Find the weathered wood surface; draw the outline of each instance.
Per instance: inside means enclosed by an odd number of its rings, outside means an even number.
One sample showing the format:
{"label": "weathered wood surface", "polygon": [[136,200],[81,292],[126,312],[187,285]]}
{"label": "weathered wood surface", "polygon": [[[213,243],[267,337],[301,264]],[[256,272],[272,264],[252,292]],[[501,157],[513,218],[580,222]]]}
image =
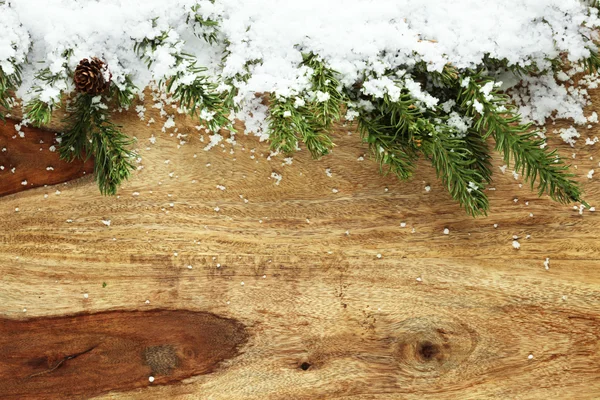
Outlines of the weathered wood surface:
{"label": "weathered wood surface", "polygon": [[[71,163],[60,160],[58,152],[54,150],[57,144],[55,132],[22,126],[15,120],[7,119],[4,121],[0,120],[0,196],[11,194],[46,185],[52,185],[76,179],[93,172],[93,162],[90,158],[86,163],[78,159]],[[14,128],[19,124],[19,132]]]}
{"label": "weathered wood surface", "polygon": [[[281,156],[268,157],[267,145],[252,137],[240,136],[233,155],[230,144],[205,152],[193,123],[178,122],[178,132],[161,133],[162,121],[148,103],[146,116],[160,122],[149,127],[130,113],[120,121],[137,140],[142,167],[121,190],[118,198],[102,197],[90,178],[48,188],[38,188],[0,199],[0,317],[14,320],[115,310],[143,310],[163,309],[207,312],[243,323],[249,336],[239,355],[222,364],[214,372],[167,385],[140,376],[139,389],[123,392],[118,387],[99,398],[124,399],[488,399],[591,399],[600,398],[600,212],[577,211],[538,197],[495,166],[495,190],[490,192],[492,212],[488,218],[470,219],[451,201],[425,163],[412,181],[404,184],[391,177],[381,178],[374,162],[357,160],[366,152],[357,135],[342,127],[336,134],[337,147],[332,155],[316,162],[302,151],[286,166]],[[600,206],[599,178],[588,180],[585,175],[600,162],[600,147],[582,145],[586,134],[598,135],[598,129],[584,130],[574,163],[591,205]],[[64,364],[61,374],[77,373],[77,363]],[[512,249],[513,235],[518,235],[521,249]],[[270,174],[274,172],[283,176],[279,186]],[[572,149],[561,145],[561,153],[570,157]],[[166,329],[159,342],[168,342],[170,334]],[[543,267],[548,256],[550,269]]]}

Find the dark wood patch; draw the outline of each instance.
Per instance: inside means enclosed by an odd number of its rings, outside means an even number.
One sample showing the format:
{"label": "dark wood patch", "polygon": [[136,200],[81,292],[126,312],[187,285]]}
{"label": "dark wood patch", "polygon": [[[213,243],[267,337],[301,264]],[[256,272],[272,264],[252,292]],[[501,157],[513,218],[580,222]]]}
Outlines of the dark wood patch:
{"label": "dark wood patch", "polygon": [[52,151],[57,145],[55,132],[31,127],[21,127],[20,131],[24,134],[22,138],[14,126],[20,122],[8,118],[5,122],[0,120],[0,196],[11,194],[41,186],[61,183],[79,178],[93,172],[93,160],[91,159],[86,162],[75,160],[71,163],[60,160],[58,151]]}
{"label": "dark wood patch", "polygon": [[[240,348],[247,340],[246,328],[238,321],[203,312],[155,310],[143,312],[126,312],[122,311],[22,320],[0,319],[0,399],[62,399],[87,398],[111,391],[124,391],[151,385],[174,384],[188,377],[213,372],[221,361],[237,356]],[[148,381],[150,376],[155,377],[153,382]]]}

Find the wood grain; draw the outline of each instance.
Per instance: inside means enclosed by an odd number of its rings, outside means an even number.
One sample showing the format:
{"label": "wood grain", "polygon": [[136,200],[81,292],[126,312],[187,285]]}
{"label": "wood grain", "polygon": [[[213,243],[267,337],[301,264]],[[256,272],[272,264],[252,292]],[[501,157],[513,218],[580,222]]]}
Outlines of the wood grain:
{"label": "wood grain", "polygon": [[237,355],[239,347],[246,342],[247,337],[242,324],[207,313],[179,311],[154,310],[142,312],[111,312],[63,317],[44,317],[21,321],[2,319],[0,325],[0,397],[8,399],[65,399],[88,398],[112,390],[124,390],[145,387],[150,385],[173,384],[191,376],[209,373],[221,362]]}
{"label": "wood grain", "polygon": [[[247,327],[248,339],[240,354],[211,373],[187,379],[181,383],[105,394],[102,399],[563,399],[596,399],[600,397],[600,230],[599,213],[560,205],[535,195],[496,159],[490,216],[471,219],[450,199],[427,164],[422,162],[415,177],[407,183],[379,175],[377,166],[365,156],[366,151],[353,127],[340,126],[334,135],[337,146],[331,155],[315,162],[304,150],[295,155],[290,166],[281,154],[269,157],[268,144],[238,133],[236,147],[228,143],[203,152],[209,138],[196,130],[194,122],[175,115],[176,127],[161,132],[163,121],[149,101],[144,123],[131,113],[124,113],[118,122],[138,141],[139,169],[114,198],[101,197],[90,177],[60,186],[60,195],[53,188],[40,188],[0,198],[0,312],[5,318],[16,319],[113,310],[181,309],[211,313],[238,321]],[[583,145],[585,137],[600,135],[597,128],[581,129],[580,143],[573,149],[554,139],[550,140],[570,160],[592,206],[600,206],[598,173],[590,180],[585,175],[600,162],[600,147]],[[512,248],[513,236],[518,236],[519,250]],[[271,173],[282,175],[279,185]]]}
{"label": "wood grain", "polygon": [[[46,185],[52,185],[76,179],[93,172],[93,160],[91,159],[86,162],[79,160],[70,163],[60,160],[58,152],[49,149],[56,149],[56,133],[51,131],[29,127],[21,126],[18,121],[11,119],[0,121],[0,196],[11,194]],[[19,131],[15,130],[15,125],[19,125]]]}

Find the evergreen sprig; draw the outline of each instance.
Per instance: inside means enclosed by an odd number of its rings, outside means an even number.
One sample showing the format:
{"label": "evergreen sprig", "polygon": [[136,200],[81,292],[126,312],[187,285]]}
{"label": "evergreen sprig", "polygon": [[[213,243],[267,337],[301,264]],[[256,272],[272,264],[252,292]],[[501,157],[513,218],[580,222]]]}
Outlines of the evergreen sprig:
{"label": "evergreen sprig", "polygon": [[[492,78],[483,76],[479,73],[475,73],[466,78],[457,100],[468,116],[474,117],[475,122],[474,127],[479,131],[483,138],[493,137],[496,143],[496,150],[503,154],[504,161],[508,164],[513,160],[515,170],[520,172],[533,189],[537,181],[539,195],[546,193],[554,200],[564,204],[572,202],[583,202],[580,189],[575,181],[570,179],[575,175],[568,173],[568,167],[558,155],[556,150],[549,150],[545,142],[532,128],[532,124],[523,124],[514,106],[510,103],[507,95],[499,93]],[[490,83],[494,87],[489,91]]]}
{"label": "evergreen sprig", "polygon": [[[235,130],[227,117],[230,110],[228,106],[231,101],[231,93],[218,91],[219,85],[208,77],[206,68],[197,65],[197,61],[194,56],[180,51],[179,47],[180,41],[166,42],[170,31],[166,31],[151,39],[145,38],[135,43],[134,48],[138,55],[146,64],[150,68],[154,61],[155,54],[159,48],[166,47],[175,59],[175,64],[173,68],[174,73],[166,82],[162,78],[159,82],[159,86],[165,87],[187,112],[190,116],[198,118],[211,131],[216,132],[225,127],[231,131]],[[156,19],[152,23],[156,26]]]}
{"label": "evergreen sprig", "polygon": [[302,105],[302,101],[298,104],[289,99],[282,98],[273,100],[270,105],[270,114],[268,117],[268,121],[271,132],[271,147],[276,150],[281,151],[288,154],[294,152],[298,147],[299,140],[303,142],[313,157],[317,158],[329,153],[333,146],[330,136],[321,130],[321,126],[316,117],[306,105]]}
{"label": "evergreen sprig", "polygon": [[312,53],[303,54],[303,61],[301,65],[308,67],[312,71],[310,77],[311,85],[310,89],[300,93],[292,100],[292,96],[277,98],[270,103],[268,120],[270,129],[271,146],[273,149],[289,153],[297,149],[299,140],[303,142],[313,157],[318,158],[329,153],[334,146],[329,134],[329,130],[335,122],[341,119],[341,108],[345,99],[336,71],[328,67],[319,57]]}
{"label": "evergreen sprig", "polygon": [[416,162],[420,155],[429,160],[436,171],[438,178],[442,180],[453,199],[457,200],[471,216],[485,215],[488,208],[488,199],[483,191],[489,182],[491,174],[489,156],[484,142],[471,133],[462,134],[447,123],[447,118],[441,108],[429,110],[421,106],[405,89],[398,99],[392,99],[387,94],[380,98],[369,98],[371,108],[362,110],[358,118],[359,130],[364,141],[369,144],[372,153],[380,165],[380,169],[392,172],[402,180],[412,177]]}
{"label": "evergreen sprig", "polygon": [[113,82],[109,87],[109,97],[115,100],[118,106],[124,108],[128,108],[131,104],[137,91],[137,87],[133,83],[130,76],[125,76],[124,81],[122,85],[118,85]]}
{"label": "evergreen sprig", "polygon": [[131,161],[133,154],[128,148],[132,143],[131,139],[121,132],[119,127],[110,121],[110,116],[107,106],[101,103],[101,96],[92,96],[81,92],[67,108],[68,115],[65,121],[69,128],[62,134],[58,150],[61,158],[67,161],[78,159],[87,160],[94,155],[94,174],[101,193],[107,195],[114,195],[122,182],[130,176],[131,171],[134,167]]}
{"label": "evergreen sprig", "polygon": [[[194,22],[196,26],[194,31],[196,35],[201,37],[210,44],[216,44],[218,40],[218,32],[219,22],[209,17],[205,17],[202,13],[201,6],[197,4],[191,7]],[[214,3],[214,0],[211,0],[211,3]]]}
{"label": "evergreen sprig", "polygon": [[[210,80],[206,75],[207,68],[196,66],[196,62],[193,58],[181,57],[187,61],[187,67],[185,71],[179,72],[170,79],[166,86],[167,91],[171,92],[173,96],[188,113],[192,117],[197,117],[201,122],[207,126],[210,131],[217,132],[223,127],[228,127],[229,131],[234,129],[227,117],[229,110],[225,105],[227,94],[222,94],[217,91],[218,85]],[[187,76],[191,75],[195,78],[189,83],[182,83],[183,78]]]}
{"label": "evergreen sprig", "polygon": [[3,111],[5,110],[7,111],[11,109],[12,105],[11,96],[21,83],[21,69],[20,65],[11,62],[14,72],[10,74],[5,73],[0,66],[0,120],[4,120],[5,118]]}

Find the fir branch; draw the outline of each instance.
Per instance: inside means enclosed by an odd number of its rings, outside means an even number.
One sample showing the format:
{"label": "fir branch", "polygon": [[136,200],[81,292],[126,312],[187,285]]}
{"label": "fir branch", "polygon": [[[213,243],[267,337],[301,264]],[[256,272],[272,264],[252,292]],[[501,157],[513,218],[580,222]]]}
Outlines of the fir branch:
{"label": "fir branch", "polygon": [[470,167],[478,171],[482,178],[482,182],[486,187],[492,180],[492,159],[489,146],[486,140],[482,138],[478,131],[470,128],[467,132],[463,139],[467,148],[468,148],[472,155],[474,162]]}
{"label": "fir branch", "polygon": [[117,85],[113,80],[109,88],[109,97],[115,100],[119,107],[128,108],[131,104],[135,95],[133,94],[137,92],[137,87],[133,83],[130,76],[125,76],[123,85]]}
{"label": "fir branch", "polygon": [[67,110],[69,114],[65,121],[70,128],[60,136],[59,154],[61,158],[67,161],[71,161],[75,159],[88,159],[94,155],[94,173],[101,193],[107,195],[115,195],[119,185],[130,176],[131,171],[134,167],[131,161],[133,154],[128,148],[133,142],[120,131],[119,127],[110,121],[107,107],[100,103],[100,97],[95,97],[81,92]]}
{"label": "fir branch", "polygon": [[14,70],[12,74],[6,74],[0,66],[0,120],[4,120],[5,118],[4,114],[1,109],[8,111],[11,109],[12,105],[11,96],[21,83],[21,66],[11,62]]}
{"label": "fir branch", "polygon": [[520,117],[506,95],[500,93],[494,88],[487,95],[481,90],[484,85],[494,82],[492,78],[478,74],[474,74],[468,77],[464,88],[460,93],[458,100],[468,115],[473,117],[475,121],[474,128],[478,130],[484,138],[491,136],[495,139],[496,144],[495,148],[503,154],[504,160],[508,165],[513,160],[515,170],[520,172],[533,190],[537,180],[539,196],[546,193],[554,200],[564,204],[576,201],[585,204],[581,197],[581,191],[575,181],[571,179],[573,174],[568,173],[568,167],[557,154],[556,150],[552,151],[547,149],[545,141],[538,137],[531,124],[523,124]]}
{"label": "fir branch", "polygon": [[[151,67],[154,61],[153,55],[159,47],[167,45],[164,43],[169,36],[169,31],[164,31],[159,35],[152,38],[148,38],[146,37],[140,40],[135,42],[133,47],[134,51],[142,61],[146,64],[147,68]],[[157,25],[156,20],[157,22],[158,17],[152,19],[152,26],[154,29]]]}
{"label": "fir branch", "polygon": [[47,125],[51,120],[56,103],[54,102],[50,102],[48,103],[43,101],[38,98],[34,98],[34,99],[27,103],[25,107],[25,113],[28,119],[32,122],[34,126],[38,127]]}
{"label": "fir branch", "polygon": [[285,153],[292,153],[298,146],[299,139],[303,142],[313,157],[318,158],[329,153],[334,145],[330,138],[326,133],[319,130],[320,126],[311,110],[301,103],[296,105],[289,99],[282,98],[273,100],[270,104],[270,112],[267,118],[270,128],[271,148],[282,151]]}
{"label": "fir branch", "polygon": [[[214,83],[204,74],[207,69],[203,67],[197,67],[194,60],[188,60],[189,64],[186,72],[178,72],[166,85],[167,91],[171,92],[174,98],[180,103],[181,107],[185,108],[190,116],[199,118],[199,120],[207,126],[209,130],[216,132],[223,127],[227,127],[230,130],[235,130],[227,117],[229,111],[224,104],[228,94],[222,95],[217,92],[218,85]],[[181,83],[182,78],[188,74],[194,77],[193,81],[189,83]]]}
{"label": "fir branch", "polygon": [[[200,32],[197,32],[194,28],[194,32],[197,36],[201,36],[205,41],[211,45],[217,43],[219,30],[218,31],[219,22],[211,18],[204,17],[201,12],[201,8],[199,4],[197,4],[191,7],[195,24],[200,28]],[[211,0],[211,3],[214,3],[214,0]]]}
{"label": "fir branch", "polygon": [[86,94],[78,94],[72,104],[67,105],[67,116],[63,121],[68,128],[60,135],[60,143],[58,147],[58,151],[61,159],[70,162],[76,159],[85,160],[89,159],[93,154],[90,149],[89,144],[89,134],[93,129],[93,96]]}
{"label": "fir branch", "polygon": [[216,132],[225,127],[231,131],[235,131],[228,117],[229,110],[225,104],[233,101],[229,92],[222,93],[218,91],[219,86],[215,82],[211,81],[206,73],[207,69],[196,65],[197,61],[194,56],[179,51],[176,46],[181,42],[167,43],[166,39],[170,36],[168,31],[152,39],[145,38],[134,45],[135,50],[140,58],[150,67],[154,60],[154,54],[158,48],[166,46],[171,48],[171,54],[176,60],[174,68],[175,72],[166,83],[161,80],[158,85],[165,86],[167,91],[179,102],[181,107],[185,109],[191,117],[196,117],[212,131]]}
{"label": "fir branch", "polygon": [[381,123],[385,116],[374,117],[366,113],[360,113],[358,119],[358,128],[364,143],[368,144],[371,153],[375,158],[379,165],[381,174],[385,176],[390,172],[402,180],[407,180],[413,175],[416,161],[418,156],[414,148],[402,141],[398,140],[398,128],[388,123]]}
{"label": "fir branch", "polygon": [[592,74],[597,74],[600,69],[600,56],[598,52],[598,48],[595,46],[591,47],[587,47],[590,52],[590,56],[582,60],[580,63],[583,66],[587,73]]}
{"label": "fir branch", "polygon": [[315,98],[312,102],[311,107],[316,120],[322,127],[325,130],[329,129],[333,123],[341,119],[341,107],[343,100],[343,95],[340,90],[341,84],[337,78],[338,72],[326,66],[324,62],[317,56],[313,53],[303,54],[303,64],[309,67],[314,71],[311,77],[312,87]]}
{"label": "fir branch", "polygon": [[125,180],[129,178],[131,171],[134,167],[130,160],[134,155],[125,148],[133,143],[126,135],[122,133],[118,127],[110,121],[103,120],[97,122],[97,129],[91,132],[90,142],[90,148],[95,157],[94,172],[101,193],[105,195],[115,195],[120,184]]}
{"label": "fir branch", "polygon": [[435,125],[429,120],[422,119],[417,122],[415,129],[423,133],[429,132],[431,135],[423,135],[422,151],[430,159],[438,178],[442,180],[451,196],[472,216],[486,215],[489,208],[489,203],[487,197],[483,191],[488,180],[484,173],[480,172],[476,156],[463,139],[455,135],[452,129],[446,125]]}
{"label": "fir branch", "polygon": [[57,105],[61,102],[63,94],[63,90],[59,88],[57,96],[47,101],[40,99],[40,95],[42,91],[42,86],[46,87],[56,87],[60,81],[65,81],[70,72],[67,66],[69,57],[74,53],[70,48],[62,52],[62,55],[65,60],[63,64],[63,70],[59,73],[52,73],[48,67],[41,70],[35,76],[35,80],[42,83],[40,85],[36,85],[32,91],[37,94],[25,105],[25,114],[34,126],[38,127],[46,125],[50,122],[53,112]]}

